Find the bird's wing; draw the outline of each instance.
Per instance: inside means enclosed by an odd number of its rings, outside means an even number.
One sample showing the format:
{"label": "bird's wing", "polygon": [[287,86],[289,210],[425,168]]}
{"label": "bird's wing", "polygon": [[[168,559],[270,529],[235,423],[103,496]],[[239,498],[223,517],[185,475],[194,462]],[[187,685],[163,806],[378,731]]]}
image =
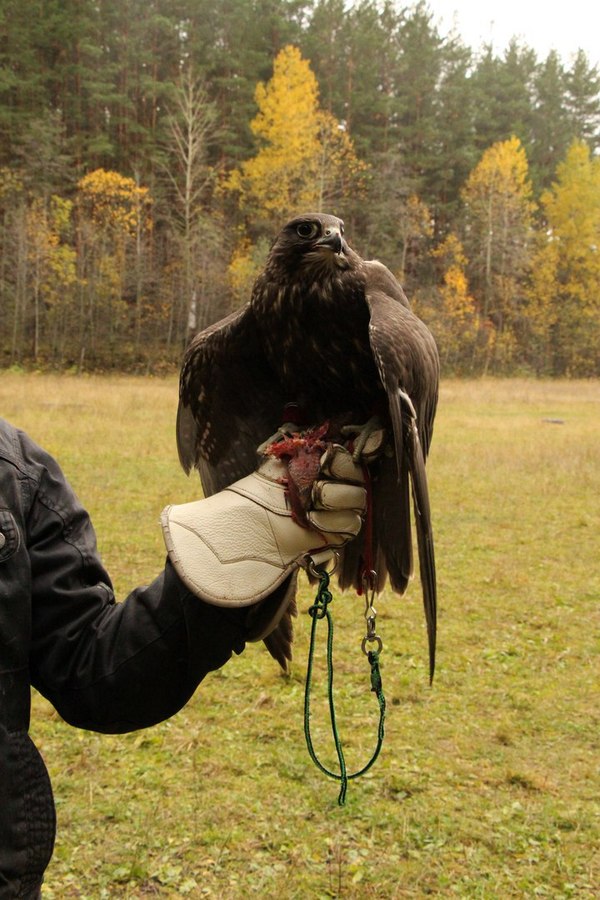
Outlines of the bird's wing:
{"label": "bird's wing", "polygon": [[[253,312],[246,306],[197,335],[186,352],[181,372],[177,418],[177,445],[181,464],[188,474],[193,467],[198,469],[205,496],[216,493],[254,470],[257,464],[256,447],[271,436],[282,421],[284,402],[277,380],[269,368],[261,348]],[[293,599],[277,627],[265,640],[266,647],[285,671],[292,656],[291,648],[293,637],[292,616],[296,615],[296,605]]]}
{"label": "bird's wing", "polygon": [[[187,474],[193,467],[198,468],[205,496],[215,493],[254,470],[257,464],[257,446],[273,434],[282,421],[284,402],[276,379],[270,370],[261,349],[253,313],[248,305],[195,336],[186,353],[180,377],[180,397],[177,418],[177,442],[180,461]],[[269,651],[285,671],[292,656],[291,648],[293,637],[292,617],[297,613],[293,598],[276,628],[264,641]]]}
{"label": "bird's wing", "polygon": [[247,306],[211,326],[196,336],[186,352],[180,378],[180,394],[177,418],[177,442],[180,461],[187,474],[194,467],[198,469],[205,495],[213,494],[254,470],[257,463],[256,447],[276,431],[283,414],[283,402],[276,379],[269,368],[261,348],[253,312]]}
{"label": "bird's wing", "polygon": [[369,332],[370,342],[381,380],[387,395],[394,436],[396,464],[396,488],[391,495],[400,497],[397,505],[389,502],[391,470],[384,470],[385,483],[380,486],[383,502],[376,503],[380,519],[378,531],[386,557],[392,586],[401,591],[405,588],[411,565],[411,540],[408,477],[411,482],[425,615],[427,624],[431,678],[435,663],[437,603],[434,549],[425,462],[431,439],[438,393],[439,365],[435,343],[428,329],[404,304],[388,294],[377,271],[371,284],[366,263],[366,297],[371,313]]}
{"label": "bird's wing", "polygon": [[371,293],[377,291],[398,302],[408,309],[410,309],[410,304],[401,286],[390,270],[382,263],[377,260],[371,260],[367,261],[362,261],[362,270],[366,277],[367,281],[367,288]]}

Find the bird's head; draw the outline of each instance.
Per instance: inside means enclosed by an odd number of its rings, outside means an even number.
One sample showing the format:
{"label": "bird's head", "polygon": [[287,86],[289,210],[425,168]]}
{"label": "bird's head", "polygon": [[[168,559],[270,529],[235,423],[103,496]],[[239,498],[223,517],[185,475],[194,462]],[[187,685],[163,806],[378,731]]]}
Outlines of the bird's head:
{"label": "bird's head", "polygon": [[270,253],[270,259],[275,262],[280,262],[287,266],[316,265],[332,269],[347,269],[350,265],[349,257],[350,249],[344,238],[344,222],[335,216],[317,213],[309,213],[297,217],[286,224],[275,240]]}

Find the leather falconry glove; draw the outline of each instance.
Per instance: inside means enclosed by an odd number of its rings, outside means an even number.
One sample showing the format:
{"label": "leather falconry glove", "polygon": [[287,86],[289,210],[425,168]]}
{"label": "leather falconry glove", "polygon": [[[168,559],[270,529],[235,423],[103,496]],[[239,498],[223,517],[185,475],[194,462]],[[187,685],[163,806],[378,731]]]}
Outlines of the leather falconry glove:
{"label": "leather falconry glove", "polygon": [[[257,470],[209,498],[180,505],[167,506],[160,515],[164,538],[170,560],[181,579],[191,592],[208,603],[228,608],[251,607],[246,622],[248,640],[262,640],[275,629],[294,598],[297,572],[300,567],[324,565],[335,556],[335,550],[357,535],[360,530],[366,503],[363,470],[345,446],[321,439],[327,426],[298,433],[292,426],[284,426],[257,450],[262,458]],[[382,430],[369,434],[360,458],[368,462],[380,453],[385,436]]]}
{"label": "leather falconry glove", "polygon": [[161,524],[169,557],[180,578],[193,593],[212,604],[227,607],[249,606],[267,598],[298,566],[321,565],[334,557],[334,550],[359,533],[366,502],[363,472],[344,446],[322,442],[323,451],[318,454],[316,470],[310,485],[310,499],[305,510],[295,511],[289,485],[288,466],[281,457],[270,452],[289,432],[280,431],[274,445],[261,447],[264,456],[256,471],[208,498],[184,504],[166,506],[161,515]]}

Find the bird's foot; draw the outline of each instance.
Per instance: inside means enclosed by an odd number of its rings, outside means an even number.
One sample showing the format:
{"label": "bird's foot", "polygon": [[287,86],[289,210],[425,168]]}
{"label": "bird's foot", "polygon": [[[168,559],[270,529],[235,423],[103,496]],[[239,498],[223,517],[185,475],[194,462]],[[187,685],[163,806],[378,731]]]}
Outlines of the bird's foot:
{"label": "bird's foot", "polygon": [[379,416],[372,416],[367,422],[361,425],[344,425],[341,430],[343,435],[352,441],[351,452],[354,463],[373,461],[380,453],[385,439],[385,430]]}
{"label": "bird's foot", "polygon": [[276,432],[260,444],[257,450],[260,455],[264,454],[269,446],[279,441],[287,439],[291,436],[298,433],[300,429],[297,425],[291,422],[286,422],[278,428]]}

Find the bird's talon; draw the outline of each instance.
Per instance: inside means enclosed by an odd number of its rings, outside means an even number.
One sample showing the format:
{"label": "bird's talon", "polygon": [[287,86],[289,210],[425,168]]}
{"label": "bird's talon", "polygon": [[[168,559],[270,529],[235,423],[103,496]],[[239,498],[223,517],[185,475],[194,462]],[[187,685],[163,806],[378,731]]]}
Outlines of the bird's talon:
{"label": "bird's talon", "polygon": [[[381,420],[378,416],[372,416],[367,422],[361,425],[351,425],[343,426],[341,430],[344,435],[350,437],[354,436],[352,452],[352,458],[355,463],[360,463],[361,461],[369,461],[377,455],[383,442],[384,434],[383,428]],[[377,432],[381,432],[381,437],[374,442],[375,446],[366,448],[371,437],[377,434]]]}
{"label": "bird's talon", "polygon": [[264,454],[268,447],[275,442],[283,440],[287,438],[291,435],[299,431],[298,426],[290,422],[287,422],[278,428],[276,432],[260,444],[257,450],[259,454]]}

